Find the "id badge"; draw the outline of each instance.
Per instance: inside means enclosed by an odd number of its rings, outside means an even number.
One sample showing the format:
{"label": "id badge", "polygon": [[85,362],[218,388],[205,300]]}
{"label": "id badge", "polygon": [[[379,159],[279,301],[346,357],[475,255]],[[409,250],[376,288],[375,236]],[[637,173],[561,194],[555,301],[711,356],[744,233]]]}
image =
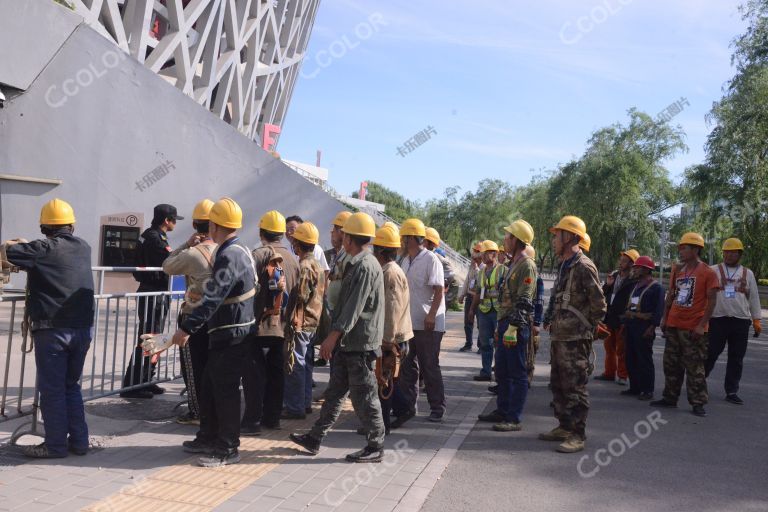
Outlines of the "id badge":
{"label": "id badge", "polygon": [[632,311],[636,311],[639,305],[640,296],[635,296],[630,298],[630,310]]}
{"label": "id badge", "polygon": [[485,293],[486,289],[485,288],[481,288],[480,295],[480,300],[483,300],[485,297]]}
{"label": "id badge", "polygon": [[732,299],[736,297],[736,292],[735,285],[733,284],[726,284],[724,292],[726,298]]}

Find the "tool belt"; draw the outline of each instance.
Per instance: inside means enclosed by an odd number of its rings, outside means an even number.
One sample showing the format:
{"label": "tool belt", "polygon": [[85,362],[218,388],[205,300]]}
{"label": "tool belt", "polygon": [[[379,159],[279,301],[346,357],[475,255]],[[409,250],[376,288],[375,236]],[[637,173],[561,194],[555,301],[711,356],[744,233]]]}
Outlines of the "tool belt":
{"label": "tool belt", "polygon": [[400,352],[397,344],[393,344],[392,351],[382,351],[382,355],[377,358],[375,373],[378,385],[380,397],[385,400],[392,396],[394,389],[394,380],[399,377],[400,367],[401,361]]}

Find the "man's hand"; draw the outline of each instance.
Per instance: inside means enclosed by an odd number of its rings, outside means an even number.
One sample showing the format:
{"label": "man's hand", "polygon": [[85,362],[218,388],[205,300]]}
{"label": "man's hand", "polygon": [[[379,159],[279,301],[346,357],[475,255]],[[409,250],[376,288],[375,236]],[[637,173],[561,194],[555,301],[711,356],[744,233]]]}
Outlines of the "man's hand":
{"label": "man's hand", "polygon": [[179,328],[174,334],[172,339],[172,343],[182,348],[187,344],[190,334]]}
{"label": "man's hand", "polygon": [[644,333],[643,337],[648,338],[655,338],[655,326],[652,325],[648,327]]}
{"label": "man's hand", "polygon": [[667,336],[666,323],[666,318],[663,318],[660,325],[660,329],[662,333],[662,335],[666,337]]}
{"label": "man's hand", "polygon": [[327,360],[331,360],[333,351],[335,348],[338,341],[341,336],[341,332],[337,331],[332,331],[325,339],[320,346],[320,350],[319,353],[321,358]]}
{"label": "man's hand", "polygon": [[29,242],[25,239],[21,238],[15,238],[17,239],[12,239],[8,240],[3,243],[6,247],[8,247],[21,243],[27,243]]}
{"label": "man's hand", "polygon": [[424,326],[426,331],[433,331],[435,328],[436,322],[436,318],[434,314],[427,314],[424,321]]}
{"label": "man's hand", "polygon": [[614,284],[615,280],[615,275],[612,273],[608,275],[606,279],[606,285],[611,286]]}
{"label": "man's hand", "polygon": [[702,324],[700,322],[692,332],[691,334],[691,338],[695,341],[697,341],[702,338],[705,334],[705,326]]}
{"label": "man's hand", "polygon": [[535,324],[532,328],[532,332],[533,336],[538,336],[540,332],[541,328],[539,326],[535,326]]}
{"label": "man's hand", "polygon": [[286,288],[286,282],[285,277],[283,274],[278,281],[277,285],[279,290],[283,292]]}
{"label": "man's hand", "polygon": [[551,325],[548,323],[544,323],[543,326],[542,326],[545,331],[549,332],[550,330]]}
{"label": "man's hand", "polygon": [[201,237],[199,233],[195,233],[187,240],[187,244],[189,247],[193,247],[197,245],[201,242]]}
{"label": "man's hand", "polygon": [[756,337],[760,336],[761,332],[762,332],[761,321],[760,319],[754,319],[753,318],[752,323],[754,330],[754,336]]}

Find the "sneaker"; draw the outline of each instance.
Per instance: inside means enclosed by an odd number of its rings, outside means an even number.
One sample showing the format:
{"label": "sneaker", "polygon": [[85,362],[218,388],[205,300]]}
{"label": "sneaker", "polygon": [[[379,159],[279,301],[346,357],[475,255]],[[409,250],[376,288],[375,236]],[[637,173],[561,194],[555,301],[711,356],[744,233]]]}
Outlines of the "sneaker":
{"label": "sneaker", "polygon": [[415,411],[409,411],[404,413],[397,417],[397,419],[391,423],[391,428],[396,429],[401,427],[409,420],[415,417]]}
{"label": "sneaker", "polygon": [[249,437],[252,436],[257,436],[261,434],[261,425],[241,425],[240,430],[240,435]]}
{"label": "sneaker", "polygon": [[427,419],[431,422],[436,423],[442,423],[443,419],[443,413],[433,412],[432,412]]}
{"label": "sneaker", "polygon": [[707,415],[703,405],[699,404],[693,406],[692,410],[692,414],[693,414],[700,417],[706,417]]}
{"label": "sneaker", "polygon": [[615,378],[607,376],[603,374],[604,375],[599,375],[595,377],[594,376],[594,380],[603,381],[613,382]]}
{"label": "sneaker", "polygon": [[545,433],[541,433],[537,436],[539,440],[550,441],[564,441],[573,435],[568,431],[558,426],[550,431]]}
{"label": "sneaker", "polygon": [[638,397],[638,400],[644,401],[648,401],[653,400],[653,394],[651,393],[640,393]]}
{"label": "sneaker", "polygon": [[190,412],[184,414],[177,417],[175,421],[179,424],[186,425],[200,425],[199,418]]}
{"label": "sneaker", "polygon": [[461,352],[467,352],[472,350],[472,345],[464,345],[458,350]]}
{"label": "sneaker", "polygon": [[620,392],[620,395],[627,396],[637,396],[641,394],[641,392],[635,390],[629,389],[627,389]]}
{"label": "sneaker", "polygon": [[22,452],[26,457],[35,458],[47,459],[56,458],[63,458],[67,457],[67,453],[61,454],[57,454],[51,453],[45,443],[42,443],[38,445],[30,445],[21,447]]}
{"label": "sneaker", "polygon": [[499,410],[495,410],[487,414],[481,414],[478,416],[478,420],[484,422],[501,423],[505,421],[505,418],[497,411]]}
{"label": "sneaker", "polygon": [[574,435],[570,435],[567,439],[562,442],[556,449],[557,452],[562,453],[574,453],[579,452],[584,450],[585,443],[583,439],[578,436]]}
{"label": "sneaker", "polygon": [[88,450],[88,446],[82,447],[77,447],[70,445],[69,444],[68,449],[69,453],[80,456],[84,456],[87,454]]}
{"label": "sneaker", "polygon": [[217,452],[208,456],[200,457],[198,460],[198,465],[204,467],[220,467],[239,463],[241,460],[239,453],[236,449],[230,452]]}
{"label": "sneaker", "polygon": [[742,399],[741,399],[737,394],[733,393],[732,394],[728,394],[724,399],[730,403],[738,405],[743,405],[744,403]]}
{"label": "sneaker", "polygon": [[309,434],[299,434],[293,433],[288,437],[295,443],[302,447],[308,452],[312,455],[316,455],[319,453],[320,445],[320,441],[316,439]]}
{"label": "sneaker", "polygon": [[154,397],[154,394],[150,390],[146,389],[137,389],[123,392],[121,392],[119,396],[122,398],[133,399],[150,399]]}
{"label": "sneaker", "polygon": [[473,376],[473,381],[486,382],[491,381],[491,377],[490,375],[482,374],[483,373]]}
{"label": "sneaker", "polygon": [[522,430],[520,423],[508,422],[499,422],[501,423],[494,424],[492,428],[494,431],[501,432],[514,432]]}
{"label": "sneaker", "polygon": [[349,462],[358,463],[380,463],[383,459],[384,453],[384,449],[380,447],[376,447],[366,446],[365,448],[351,454],[346,455],[345,460]]}
{"label": "sneaker", "polygon": [[306,419],[306,414],[302,413],[303,414],[297,414],[289,412],[286,411],[281,414],[281,419],[290,420],[301,420]]}
{"label": "sneaker", "polygon": [[492,393],[493,394],[498,395],[498,391],[499,385],[497,384],[488,387],[488,391]]}
{"label": "sneaker", "polygon": [[627,379],[622,378],[618,378],[616,381],[617,384],[623,386],[627,385]]}
{"label": "sneaker", "polygon": [[658,400],[652,401],[648,404],[653,407],[657,407],[676,408],[677,404],[673,402],[669,401],[665,398],[663,398]]}
{"label": "sneaker", "polygon": [[193,439],[195,440],[189,441],[184,441],[182,444],[182,448],[184,452],[196,454],[207,454],[212,455],[214,452],[214,448],[212,444],[201,440],[198,438]]}
{"label": "sneaker", "polygon": [[145,388],[149,391],[154,395],[160,395],[165,393],[165,389],[161,387],[156,384],[153,384]]}

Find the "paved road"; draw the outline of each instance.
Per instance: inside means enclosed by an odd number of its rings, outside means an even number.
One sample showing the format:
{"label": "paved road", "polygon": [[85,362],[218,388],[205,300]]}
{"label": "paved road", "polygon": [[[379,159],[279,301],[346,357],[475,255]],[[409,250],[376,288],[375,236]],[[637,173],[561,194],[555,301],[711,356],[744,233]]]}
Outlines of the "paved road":
{"label": "paved road", "polygon": [[[766,376],[768,365],[768,344],[763,339],[749,344],[741,393],[746,405],[740,407],[725,402],[722,387],[726,359],[722,357],[709,380],[710,400],[707,418],[694,417],[684,398],[677,409],[659,411],[660,419],[651,425],[647,416],[657,410],[647,404],[618,394],[622,387],[615,384],[590,381],[591,408],[587,428],[587,449],[581,454],[562,455],[553,451],[554,444],[536,440],[536,434],[556,426],[549,405],[551,395],[546,388],[549,373],[547,340],[542,343],[535,380],[526,408],[523,431],[516,433],[493,433],[487,424],[477,423],[431,493],[422,510],[432,512],[513,510],[518,511],[620,512],[687,511],[768,511],[768,400]],[[655,351],[657,396],[663,387],[661,364],[664,340],[657,337]],[[597,372],[602,369],[603,348],[598,345]],[[600,467],[594,460],[598,449],[613,450],[599,453],[599,460],[607,465]],[[494,409],[495,401],[490,399],[486,411]],[[476,354],[466,354],[466,359],[479,358]]]}

